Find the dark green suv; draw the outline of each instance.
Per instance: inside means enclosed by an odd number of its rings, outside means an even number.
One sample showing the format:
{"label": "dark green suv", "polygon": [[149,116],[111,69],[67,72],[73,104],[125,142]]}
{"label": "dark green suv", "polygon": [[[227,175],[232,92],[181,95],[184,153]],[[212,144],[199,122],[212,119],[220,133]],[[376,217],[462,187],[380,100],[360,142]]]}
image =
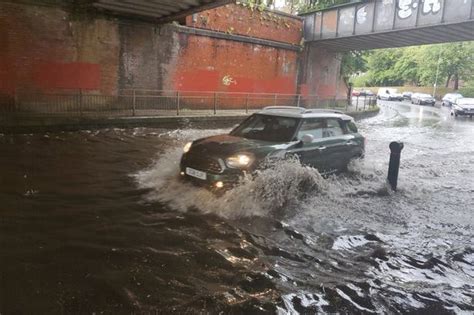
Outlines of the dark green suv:
{"label": "dark green suv", "polygon": [[219,189],[230,187],[238,181],[240,176],[254,171],[259,168],[266,159],[286,158],[290,156],[297,156],[301,163],[317,168],[321,173],[326,173],[345,169],[351,159],[363,157],[365,144],[365,139],[357,131],[353,118],[337,111],[329,110],[307,110],[303,108],[293,107],[274,106],[266,108],[260,112],[250,116],[228,134],[213,136],[196,140],[185,145],[180,167],[181,171],[181,176],[196,183]]}

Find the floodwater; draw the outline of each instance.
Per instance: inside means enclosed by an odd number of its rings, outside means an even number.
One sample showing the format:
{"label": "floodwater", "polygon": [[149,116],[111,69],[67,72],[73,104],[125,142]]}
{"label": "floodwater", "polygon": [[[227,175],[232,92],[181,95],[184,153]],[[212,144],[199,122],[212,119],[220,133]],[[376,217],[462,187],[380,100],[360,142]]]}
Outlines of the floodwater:
{"label": "floodwater", "polygon": [[[474,310],[474,120],[449,118],[447,109],[385,102],[379,115],[359,122],[360,130],[367,138],[366,160],[351,165],[349,174],[322,178],[316,170],[303,167],[293,160],[278,164],[219,198],[199,188],[177,182],[177,170],[181,147],[189,140],[226,131],[212,130],[112,129],[30,135],[0,135],[0,314],[106,313],[111,314],[147,313],[212,314],[246,313],[311,314],[319,313],[366,314],[472,314]],[[389,154],[388,145],[393,139],[406,143],[402,153],[398,193],[389,192],[385,182]],[[308,189],[300,189],[303,181]]]}

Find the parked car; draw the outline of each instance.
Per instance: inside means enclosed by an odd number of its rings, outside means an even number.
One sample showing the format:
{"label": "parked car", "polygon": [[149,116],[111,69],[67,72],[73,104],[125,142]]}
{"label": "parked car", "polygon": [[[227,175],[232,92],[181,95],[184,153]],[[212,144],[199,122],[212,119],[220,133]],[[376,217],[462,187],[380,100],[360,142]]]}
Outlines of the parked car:
{"label": "parked car", "polygon": [[423,104],[427,104],[433,106],[435,105],[436,101],[433,96],[423,93],[414,93],[411,98],[411,103],[414,104],[422,105]]}
{"label": "parked car", "polygon": [[461,94],[457,93],[447,93],[442,99],[442,106],[452,106],[452,104],[456,103],[457,100],[463,97]]}
{"label": "parked car", "polygon": [[360,96],[364,96],[371,97],[375,95],[371,90],[363,90],[361,91],[360,92]]}
{"label": "parked car", "polygon": [[469,116],[472,118],[474,115],[474,98],[458,98],[455,104],[454,102],[452,105],[451,115],[453,115],[457,117],[458,115],[465,116]]}
{"label": "parked car", "polygon": [[377,98],[381,100],[396,101],[401,101],[404,99],[403,98],[402,94],[398,93],[397,89],[391,88],[379,88],[377,95]]}
{"label": "parked car", "polygon": [[362,93],[358,90],[353,90],[352,92],[352,96],[360,96],[360,93]]}
{"label": "parked car", "polygon": [[407,92],[403,92],[402,95],[403,99],[406,100],[411,100],[413,93],[411,92],[405,91]]}
{"label": "parked car", "polygon": [[180,173],[182,178],[213,189],[231,188],[244,174],[253,172],[261,167],[263,161],[274,158],[298,157],[302,164],[317,168],[322,173],[327,173],[345,169],[350,161],[364,156],[365,140],[358,132],[353,118],[337,111],[331,110],[310,110],[294,107],[275,106],[268,107],[257,113],[250,116],[228,134],[207,137],[190,142],[185,145],[180,165]]}

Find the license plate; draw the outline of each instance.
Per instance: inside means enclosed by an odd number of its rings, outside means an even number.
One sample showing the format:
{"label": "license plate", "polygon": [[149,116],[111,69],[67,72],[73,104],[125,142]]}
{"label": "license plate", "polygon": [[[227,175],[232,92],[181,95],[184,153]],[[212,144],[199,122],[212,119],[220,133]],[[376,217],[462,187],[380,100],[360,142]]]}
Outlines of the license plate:
{"label": "license plate", "polygon": [[198,170],[196,170],[192,168],[186,167],[186,174],[193,177],[203,180],[206,180],[207,176],[206,173]]}

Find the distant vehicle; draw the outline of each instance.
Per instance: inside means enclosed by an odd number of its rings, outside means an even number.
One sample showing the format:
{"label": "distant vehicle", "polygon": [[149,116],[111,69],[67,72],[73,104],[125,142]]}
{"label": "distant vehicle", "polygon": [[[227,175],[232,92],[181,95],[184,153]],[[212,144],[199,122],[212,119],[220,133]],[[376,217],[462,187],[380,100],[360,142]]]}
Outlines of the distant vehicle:
{"label": "distant vehicle", "polygon": [[396,101],[401,101],[404,99],[403,98],[402,94],[398,93],[397,89],[391,88],[379,88],[377,95],[377,98],[381,100]]}
{"label": "distant vehicle", "polygon": [[411,99],[411,103],[414,104],[422,105],[425,104],[433,106],[435,105],[436,101],[431,95],[423,93],[413,93]]}
{"label": "distant vehicle", "polygon": [[362,90],[359,95],[362,96],[366,96],[370,97],[376,95],[370,90]]}
{"label": "distant vehicle", "polygon": [[407,92],[403,92],[402,95],[403,99],[406,100],[411,100],[413,93],[414,92],[410,92],[406,91]]}
{"label": "distant vehicle", "polygon": [[366,96],[370,97],[376,95],[370,90],[355,90],[354,92],[353,90],[352,96],[366,97]]}
{"label": "distant vehicle", "polygon": [[447,93],[442,99],[442,106],[452,106],[452,104],[456,103],[457,100],[463,97],[461,94],[457,93]]}
{"label": "distant vehicle", "polygon": [[332,172],[336,170],[344,170],[352,159],[364,157],[365,145],[365,138],[358,133],[353,118],[337,111],[331,110],[308,110],[303,108],[279,106],[272,106],[250,116],[228,134],[213,136],[200,139],[187,143],[184,147],[180,165],[180,173],[182,178],[214,190],[232,187],[244,174],[253,172],[259,168],[266,159],[296,156],[304,164],[317,168],[322,173]]}
{"label": "distant vehicle", "polygon": [[453,103],[452,106],[451,115],[457,116],[461,115],[462,116],[469,116],[472,118],[474,115],[474,98],[459,98],[456,103]]}

